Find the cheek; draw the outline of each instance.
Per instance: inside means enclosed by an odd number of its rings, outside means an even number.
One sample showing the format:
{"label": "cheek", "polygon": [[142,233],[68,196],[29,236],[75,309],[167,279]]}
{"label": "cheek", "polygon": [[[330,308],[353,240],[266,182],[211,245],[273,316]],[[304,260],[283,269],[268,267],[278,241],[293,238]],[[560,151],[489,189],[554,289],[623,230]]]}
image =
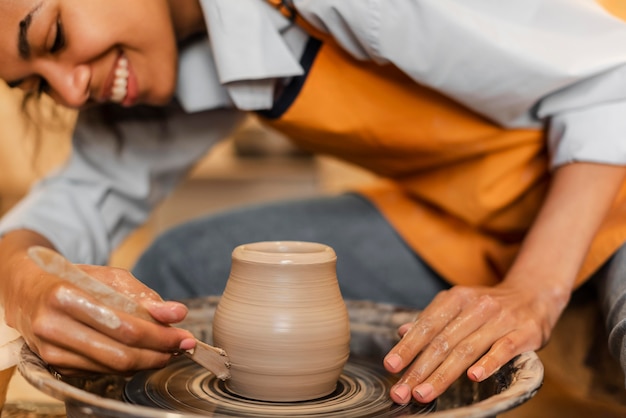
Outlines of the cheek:
{"label": "cheek", "polygon": [[[146,93],[146,98],[147,104],[158,105],[162,105],[168,103],[175,91],[176,86],[177,70],[178,65],[177,60],[177,52],[173,47],[172,50],[166,53],[161,49],[159,54],[155,54],[154,58],[146,61],[149,66],[149,74],[145,74],[143,79],[144,87],[149,90]],[[142,79],[139,77],[140,88],[142,88]]]}
{"label": "cheek", "polygon": [[66,8],[67,28],[81,40],[77,53],[85,62],[102,63],[102,67],[95,65],[99,75],[102,79],[106,78],[110,70],[111,56],[122,50],[128,57],[136,77],[139,99],[143,103],[156,105],[167,103],[173,94],[176,84],[177,58],[176,41],[167,0],[91,0],[65,0],[67,4],[73,4],[73,8]]}
{"label": "cheek", "polygon": [[162,8],[157,7],[159,2],[150,1],[151,5],[145,7],[151,7],[153,12],[148,22],[142,22],[141,30],[134,34],[128,41],[127,49],[129,54],[134,53],[138,55],[137,65],[142,67],[137,75],[140,92],[144,97],[145,104],[161,105],[169,102],[175,90],[178,64],[178,54],[175,36],[169,14]]}

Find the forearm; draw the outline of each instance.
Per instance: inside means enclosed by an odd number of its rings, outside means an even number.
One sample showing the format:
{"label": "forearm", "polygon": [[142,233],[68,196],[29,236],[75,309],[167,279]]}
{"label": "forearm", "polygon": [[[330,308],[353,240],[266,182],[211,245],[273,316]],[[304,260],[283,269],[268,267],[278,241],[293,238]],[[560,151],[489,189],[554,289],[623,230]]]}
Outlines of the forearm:
{"label": "forearm", "polygon": [[594,236],[612,204],[626,174],[625,167],[583,163],[574,163],[557,169],[543,205],[524,242],[517,258],[503,281],[496,286],[456,286],[448,291],[440,293],[420,314],[414,323],[401,328],[402,339],[385,358],[385,367],[396,374],[409,366],[397,384],[392,387],[391,396],[398,403],[408,403],[412,397],[421,402],[429,402],[441,394],[465,371],[470,379],[482,382],[518,354],[539,349],[547,342],[554,326],[569,299],[579,269]]}
{"label": "forearm", "polygon": [[572,163],[556,170],[544,204],[526,237],[517,258],[506,277],[503,285],[535,290],[536,294],[552,298],[551,302],[556,303],[564,307],[574,286],[577,274],[595,234],[611,206],[618,192],[626,174],[626,167],[586,163]]}
{"label": "forearm", "polygon": [[[0,305],[5,306],[6,300],[19,292],[18,288],[29,285],[21,280],[21,284],[13,282],[17,276],[17,272],[22,271],[30,263],[26,257],[26,252],[29,247],[37,245],[53,248],[52,244],[43,236],[32,231],[22,229],[9,232],[0,239],[0,278]],[[27,276],[20,275],[26,281]]]}

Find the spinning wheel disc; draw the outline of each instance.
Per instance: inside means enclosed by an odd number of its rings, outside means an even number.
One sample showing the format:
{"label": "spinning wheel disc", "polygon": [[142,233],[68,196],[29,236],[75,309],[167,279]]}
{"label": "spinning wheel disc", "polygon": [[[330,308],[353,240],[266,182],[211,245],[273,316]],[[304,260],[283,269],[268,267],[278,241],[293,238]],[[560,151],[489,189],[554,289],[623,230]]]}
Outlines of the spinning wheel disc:
{"label": "spinning wheel disc", "polygon": [[[298,417],[407,417],[425,413],[434,418],[470,417],[479,418],[494,417],[519,405],[534,396],[543,382],[543,366],[535,352],[527,352],[515,358],[487,380],[477,384],[463,376],[438,398],[436,411],[433,404],[401,406],[393,404],[388,396],[389,389],[396,379],[387,373],[382,366],[383,357],[397,341],[397,327],[414,319],[416,311],[367,301],[347,301],[351,322],[351,356],[334,394],[312,401],[283,404],[250,400],[235,396],[228,392],[220,381],[182,356],[160,371],[142,372],[130,379],[117,375],[99,375],[92,378],[61,379],[50,373],[48,365],[24,344],[20,354],[19,370],[26,380],[45,393],[65,403],[67,415],[76,418],[174,418],[283,416]],[[202,341],[212,341],[211,326],[214,311],[220,298],[208,297],[188,301],[190,309],[187,319],[180,326],[190,330]]]}
{"label": "spinning wheel disc", "polygon": [[426,413],[434,409],[434,403],[426,405],[414,403],[404,406],[393,403],[389,397],[389,389],[395,381],[383,368],[371,362],[351,358],[346,365],[334,392],[322,398],[308,401],[294,402],[271,402],[248,399],[229,392],[224,383],[209,372],[186,358],[180,358],[163,369],[143,372],[136,375],[127,383],[124,393],[125,400],[130,403],[181,412],[209,415],[215,417],[265,417],[272,416],[297,417],[393,417],[414,415]]}

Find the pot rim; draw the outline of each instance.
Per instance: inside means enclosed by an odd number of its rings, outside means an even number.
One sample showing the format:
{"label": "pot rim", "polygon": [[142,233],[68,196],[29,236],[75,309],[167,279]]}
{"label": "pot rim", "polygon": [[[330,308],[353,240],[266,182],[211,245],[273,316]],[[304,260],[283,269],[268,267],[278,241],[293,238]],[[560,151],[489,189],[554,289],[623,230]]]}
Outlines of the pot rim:
{"label": "pot rim", "polygon": [[256,263],[277,264],[317,264],[335,261],[337,257],[335,251],[329,246],[325,244],[315,242],[299,241],[260,241],[241,245],[235,248],[232,253],[233,260],[239,260]]}

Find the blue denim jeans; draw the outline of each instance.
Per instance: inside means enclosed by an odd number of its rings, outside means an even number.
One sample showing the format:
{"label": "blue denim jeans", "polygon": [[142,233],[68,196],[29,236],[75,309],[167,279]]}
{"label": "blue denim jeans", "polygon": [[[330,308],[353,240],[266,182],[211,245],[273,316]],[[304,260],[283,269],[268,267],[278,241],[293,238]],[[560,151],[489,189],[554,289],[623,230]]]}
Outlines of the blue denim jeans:
{"label": "blue denim jeans", "polygon": [[596,274],[593,279],[594,284],[596,284],[598,291],[600,305],[603,313],[608,334],[608,339],[609,349],[612,355],[620,362],[622,369],[626,375],[626,245],[623,245],[601,269]]}
{"label": "blue denim jeans", "polygon": [[355,194],[274,203],[241,208],[192,221],[168,231],[158,238],[140,258],[132,273],[167,299],[180,299],[222,294],[229,274],[232,250],[240,244],[269,240],[295,240],[319,242],[332,246],[337,254],[337,273],[343,297],[347,299],[369,300],[422,309],[439,291],[450,287],[411,250],[382,216],[368,201]]}
{"label": "blue denim jeans", "polygon": [[[222,294],[229,274],[232,250],[238,245],[251,242],[269,240],[302,240],[320,242],[332,246],[338,255],[337,272],[342,293],[345,299],[369,300],[420,309],[424,308],[437,293],[449,286],[411,250],[382,216],[369,202],[355,194],[274,203],[241,208],[192,221],[168,231],[158,238],[141,257],[133,271],[136,276],[167,299],[182,299]],[[606,320],[611,352],[621,363],[622,369],[626,371],[626,245],[605,264],[593,279]]]}

